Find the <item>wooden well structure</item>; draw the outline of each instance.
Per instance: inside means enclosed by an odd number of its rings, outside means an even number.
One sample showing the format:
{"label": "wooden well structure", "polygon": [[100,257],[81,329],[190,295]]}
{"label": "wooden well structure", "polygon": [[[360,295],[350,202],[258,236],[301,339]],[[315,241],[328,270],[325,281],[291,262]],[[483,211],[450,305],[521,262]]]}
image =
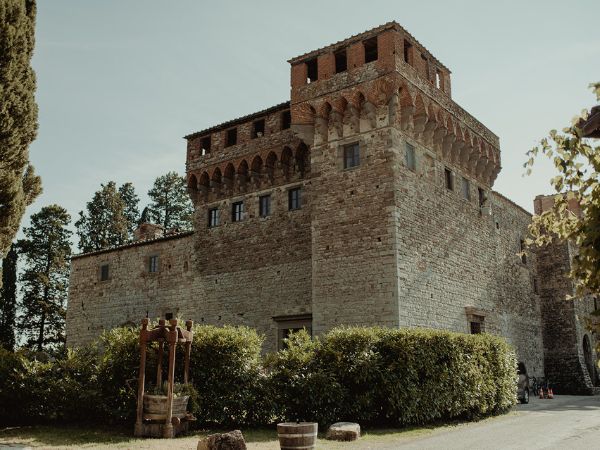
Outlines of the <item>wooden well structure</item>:
{"label": "wooden well structure", "polygon": [[[193,336],[192,326],[193,322],[189,320],[185,322],[185,330],[178,326],[178,320],[174,319],[170,320],[167,326],[165,320],[159,320],[158,326],[148,330],[149,318],[143,318],[140,334],[140,367],[138,383],[137,411],[134,435],[140,437],[159,437],[170,438],[188,430],[189,422],[195,418],[186,409],[188,399],[184,402],[183,410],[175,414],[173,410],[174,400],[174,387],[176,348],[178,344],[184,345],[184,364],[183,381],[186,385],[189,380],[189,370],[191,347]],[[148,343],[158,342],[156,385],[158,387],[162,386],[162,375],[163,359],[166,344],[168,359],[167,382],[167,397],[152,395],[145,393],[145,374]],[[149,406],[157,402],[158,398],[165,406],[164,410],[159,412],[150,410]]]}

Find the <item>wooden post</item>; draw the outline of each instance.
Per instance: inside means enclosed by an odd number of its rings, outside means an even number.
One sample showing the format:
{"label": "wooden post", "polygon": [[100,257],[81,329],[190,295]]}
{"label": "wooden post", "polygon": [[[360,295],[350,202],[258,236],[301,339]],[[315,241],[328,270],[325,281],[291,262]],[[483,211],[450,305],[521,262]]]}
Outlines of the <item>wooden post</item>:
{"label": "wooden post", "polygon": [[170,320],[169,331],[167,335],[167,339],[169,348],[168,365],[168,381],[167,404],[167,410],[163,432],[163,438],[173,438],[172,410],[174,379],[176,344],[178,339],[177,326],[177,319]]}
{"label": "wooden post", "polygon": [[145,384],[146,347],[146,336],[149,319],[145,317],[142,321],[142,329],[140,335],[140,366],[138,382],[138,394],[137,403],[136,420],[134,432],[134,436],[142,436],[143,434],[142,426],[143,416],[143,400]]}
{"label": "wooden post", "polygon": [[[189,381],[189,368],[191,352],[191,347],[192,343],[191,340],[185,343],[184,371],[184,384],[187,384]],[[186,327],[187,331],[191,333],[193,322],[189,319],[186,323]]]}
{"label": "wooden post", "polygon": [[[158,341],[158,345],[157,366],[157,370],[156,385],[159,390],[162,388],[162,370],[163,352],[164,344],[162,341]],[[160,318],[159,323],[159,327],[164,330],[165,327],[165,320]]]}

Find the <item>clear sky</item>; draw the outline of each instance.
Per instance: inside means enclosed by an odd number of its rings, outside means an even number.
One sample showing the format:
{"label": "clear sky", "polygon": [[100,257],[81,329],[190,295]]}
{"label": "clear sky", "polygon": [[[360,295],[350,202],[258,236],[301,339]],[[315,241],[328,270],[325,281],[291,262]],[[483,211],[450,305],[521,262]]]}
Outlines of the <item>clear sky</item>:
{"label": "clear sky", "polygon": [[324,1],[264,1],[38,0],[37,39],[33,64],[38,76],[39,134],[31,149],[31,159],[43,181],[44,193],[28,210],[28,215],[53,202],[67,207],[74,219],[103,181],[133,182],[144,204],[147,192],[155,177],[173,169],[184,174],[186,134],[289,100],[289,59],[395,19],[452,71],[453,99],[500,137],[503,168],[493,188],[530,211],[535,194],[550,192],[548,165],[540,166],[531,177],[522,178],[525,153],[552,128],[562,128],[583,108],[590,108],[595,100],[587,85],[600,79],[600,27],[595,0],[546,1],[425,1]]}

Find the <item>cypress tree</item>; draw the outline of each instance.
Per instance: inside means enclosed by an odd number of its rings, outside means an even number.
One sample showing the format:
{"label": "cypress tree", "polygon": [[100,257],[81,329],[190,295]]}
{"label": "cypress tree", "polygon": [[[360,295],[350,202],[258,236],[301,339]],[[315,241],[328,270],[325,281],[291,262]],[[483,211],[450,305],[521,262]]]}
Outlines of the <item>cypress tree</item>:
{"label": "cypress tree", "polygon": [[189,196],[187,190],[185,178],[180,176],[175,172],[170,172],[156,179],[151,190],[147,193],[152,202],[148,207],[149,214],[156,223],[162,225],[165,231],[171,228],[192,229],[192,223],[193,207]]}
{"label": "cypress tree", "polygon": [[20,308],[19,327],[26,339],[25,346],[38,351],[56,349],[65,343],[64,329],[69,272],[70,244],[71,231],[67,229],[71,218],[65,209],[57,205],[42,207],[41,211],[31,216],[31,226],[24,229],[25,239],[19,242],[24,267],[20,278],[22,297]]}
{"label": "cypress tree", "polygon": [[14,243],[2,262],[2,287],[0,287],[0,346],[13,352],[15,345],[16,310],[17,264],[18,255]]}
{"label": "cypress tree", "polygon": [[0,225],[0,258],[5,256],[17,232],[26,207],[41,193],[41,182],[39,177],[35,175],[33,167],[29,163],[29,146],[36,136],[37,128],[37,107],[34,96],[36,84],[34,72],[30,65],[34,47],[34,34],[36,7],[35,0],[2,0],[0,4]]}

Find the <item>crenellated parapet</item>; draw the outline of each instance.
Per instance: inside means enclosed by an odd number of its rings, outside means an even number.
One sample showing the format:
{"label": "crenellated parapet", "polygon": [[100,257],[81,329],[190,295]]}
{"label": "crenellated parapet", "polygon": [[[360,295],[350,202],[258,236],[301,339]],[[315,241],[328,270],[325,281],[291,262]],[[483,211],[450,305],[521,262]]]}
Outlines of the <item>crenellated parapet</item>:
{"label": "crenellated parapet", "polygon": [[[445,164],[458,167],[487,187],[492,186],[501,168],[498,137],[459,106],[450,98],[450,72],[399,25],[393,22],[324,48],[290,60],[292,73],[291,108],[292,126],[297,135],[309,145],[318,146],[327,141],[391,125],[431,149]],[[339,54],[345,55],[346,63],[339,65]]]}

